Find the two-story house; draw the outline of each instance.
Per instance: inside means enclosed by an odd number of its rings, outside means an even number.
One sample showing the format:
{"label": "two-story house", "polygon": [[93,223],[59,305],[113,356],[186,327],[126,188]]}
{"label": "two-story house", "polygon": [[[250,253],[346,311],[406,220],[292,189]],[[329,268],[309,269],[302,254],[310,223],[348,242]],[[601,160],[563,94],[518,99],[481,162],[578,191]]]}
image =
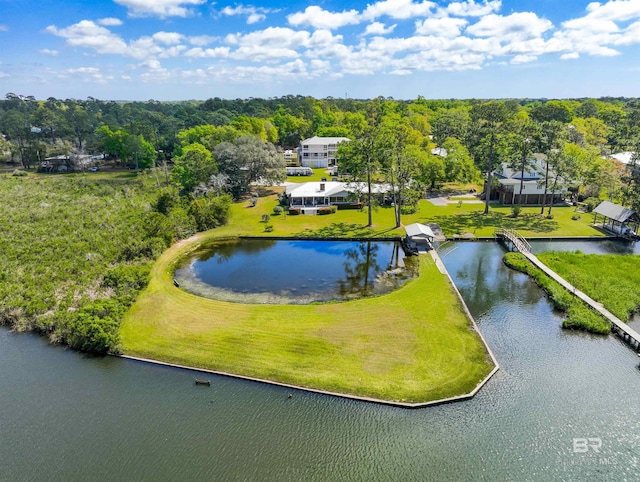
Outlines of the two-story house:
{"label": "two-story house", "polygon": [[303,167],[320,168],[334,168],[336,165],[336,156],[338,145],[342,142],[347,142],[351,139],[344,137],[321,137],[315,136],[311,138],[303,140],[298,148],[298,158]]}

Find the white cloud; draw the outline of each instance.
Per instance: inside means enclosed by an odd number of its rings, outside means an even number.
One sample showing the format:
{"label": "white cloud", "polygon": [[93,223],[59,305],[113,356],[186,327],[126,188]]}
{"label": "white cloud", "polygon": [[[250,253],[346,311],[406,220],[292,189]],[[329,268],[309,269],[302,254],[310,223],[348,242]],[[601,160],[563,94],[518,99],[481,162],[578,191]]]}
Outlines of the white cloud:
{"label": "white cloud", "polygon": [[4,32],[9,31],[9,30],[8,26],[0,24],[0,32]]}
{"label": "white cloud", "polygon": [[358,11],[354,10],[345,11],[338,13],[333,13],[316,6],[309,6],[302,12],[297,12],[287,16],[288,23],[293,26],[308,25],[315,28],[328,29],[334,29],[342,27],[346,25],[356,24],[360,23]]}
{"label": "white cloud", "polygon": [[179,43],[183,40],[184,36],[182,34],[174,32],[167,32],[161,31],[152,35],[153,40],[168,45],[174,45]]}
{"label": "white cloud", "polygon": [[310,37],[309,32],[305,31],[296,31],[288,28],[278,27],[270,27],[264,30],[256,31],[245,34],[231,34],[224,37],[227,44],[249,47],[254,46],[260,46],[276,48],[296,48],[306,45]]}
{"label": "white cloud", "polygon": [[598,2],[591,2],[586,8],[588,13],[588,17],[608,20],[621,21],[625,21],[640,17],[640,3],[636,0],[613,0],[603,4]]}
{"label": "white cloud", "polygon": [[247,24],[252,24],[257,23],[265,19],[267,14],[280,11],[277,9],[272,9],[260,7],[256,7],[252,5],[245,6],[243,5],[237,5],[234,7],[227,6],[221,10],[221,14],[229,16],[242,15],[247,15]]}
{"label": "white cloud", "polygon": [[540,37],[543,33],[551,29],[553,25],[550,21],[538,17],[535,13],[529,12],[520,12],[505,16],[493,14],[485,16],[476,23],[468,27],[466,31],[474,36],[485,37],[496,37],[502,39],[524,39],[536,37]]}
{"label": "white cloud", "polygon": [[429,15],[431,12],[437,8],[437,4],[430,1],[415,2],[412,0],[384,0],[368,5],[362,14],[362,18],[366,20],[372,20],[383,16],[387,16],[396,19],[405,19]]}
{"label": "white cloud", "polygon": [[384,23],[378,22],[373,22],[367,26],[363,35],[385,35],[393,32],[397,25],[398,24],[394,24],[388,27]]}
{"label": "white cloud", "polygon": [[468,24],[467,20],[458,18],[442,17],[444,18],[429,18],[422,21],[416,21],[416,33],[422,35],[432,35],[446,37],[456,37],[460,35],[460,30]]}
{"label": "white cloud", "polygon": [[225,58],[229,56],[230,49],[227,47],[223,47],[211,48],[203,49],[199,47],[195,47],[185,52],[185,57],[198,58]]}
{"label": "white cloud", "polygon": [[47,49],[45,48],[46,49],[41,49],[39,52],[45,55],[56,56],[60,53],[56,50]]}
{"label": "white cloud", "polygon": [[123,25],[123,23],[120,19],[112,17],[106,17],[108,18],[103,18],[96,21],[96,23],[97,23],[104,26],[119,26]]}
{"label": "white cloud", "polygon": [[206,35],[200,35],[198,36],[191,36],[187,39],[190,44],[202,47],[210,44],[214,42],[219,40],[219,37],[212,36]]}
{"label": "white cloud", "polygon": [[569,53],[561,55],[560,58],[561,60],[565,60],[578,59],[580,56],[580,54],[576,52],[571,52],[573,53]]}
{"label": "white cloud", "polygon": [[500,10],[502,4],[501,0],[486,1],[480,2],[476,2],[473,0],[469,0],[462,2],[453,2],[448,5],[445,10],[448,14],[456,16],[465,16],[478,17],[487,15]]}
{"label": "white cloud", "polygon": [[536,60],[538,56],[534,55],[517,55],[512,58],[511,63],[514,64],[519,64],[528,63]]}
{"label": "white cloud", "polygon": [[187,7],[200,5],[206,2],[206,0],[113,0],[117,3],[127,8],[129,16],[135,17],[156,16],[163,18],[172,16],[185,17],[189,16],[193,14],[193,10]]}
{"label": "white cloud", "polygon": [[397,75],[402,76],[411,75],[413,72],[411,70],[403,69],[397,69],[390,72],[393,75]]}
{"label": "white cloud", "polygon": [[127,50],[127,45],[119,36],[89,20],[84,20],[65,28],[59,29],[53,25],[47,27],[45,31],[52,34],[66,39],[67,43],[72,46],[88,48],[92,49],[101,54],[124,54]]}

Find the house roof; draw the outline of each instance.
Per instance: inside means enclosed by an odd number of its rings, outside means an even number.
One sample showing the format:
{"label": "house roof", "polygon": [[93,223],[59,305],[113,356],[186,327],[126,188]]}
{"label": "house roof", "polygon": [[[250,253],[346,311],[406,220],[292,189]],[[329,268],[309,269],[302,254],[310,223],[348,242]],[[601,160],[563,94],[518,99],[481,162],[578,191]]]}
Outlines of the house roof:
{"label": "house roof", "polygon": [[447,150],[442,147],[437,147],[431,150],[431,154],[439,156],[446,158],[448,154]]}
{"label": "house roof", "polygon": [[615,204],[609,201],[602,201],[593,211],[594,213],[599,214],[619,222],[623,223],[635,216],[637,219],[638,217],[634,210]]}
{"label": "house roof", "polygon": [[630,151],[626,151],[624,152],[617,153],[609,155],[609,158],[614,159],[620,162],[625,164],[629,164],[634,153],[634,152]]}
{"label": "house roof", "polygon": [[350,139],[345,137],[321,137],[315,136],[301,141],[301,145],[318,145],[333,144],[337,144],[341,142],[350,141]]}
{"label": "house roof", "polygon": [[[286,193],[292,197],[300,198],[303,197],[326,197],[335,196],[338,194],[346,191],[345,187],[345,183],[339,182],[328,181],[326,182],[310,182],[299,184],[290,185],[286,187]],[[324,185],[324,190],[320,190],[321,184]]]}
{"label": "house roof", "polygon": [[428,226],[418,223],[414,223],[405,227],[406,235],[412,238],[417,237],[425,238],[429,238],[433,239],[435,236],[431,228]]}

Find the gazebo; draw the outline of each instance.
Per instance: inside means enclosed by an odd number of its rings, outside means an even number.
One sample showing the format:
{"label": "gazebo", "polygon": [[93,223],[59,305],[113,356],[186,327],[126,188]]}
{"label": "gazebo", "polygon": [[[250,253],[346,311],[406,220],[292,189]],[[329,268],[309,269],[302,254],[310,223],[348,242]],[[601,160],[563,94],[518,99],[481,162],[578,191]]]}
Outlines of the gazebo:
{"label": "gazebo", "polygon": [[431,228],[428,226],[418,223],[413,223],[405,227],[406,235],[406,241],[408,246],[419,251],[427,251],[431,248],[431,244],[435,236]]}
{"label": "gazebo", "polygon": [[604,216],[602,227],[616,234],[623,235],[637,235],[638,228],[640,224],[640,216],[633,210],[613,203],[609,201],[603,201],[593,210],[594,216],[594,225],[597,221],[598,215]]}

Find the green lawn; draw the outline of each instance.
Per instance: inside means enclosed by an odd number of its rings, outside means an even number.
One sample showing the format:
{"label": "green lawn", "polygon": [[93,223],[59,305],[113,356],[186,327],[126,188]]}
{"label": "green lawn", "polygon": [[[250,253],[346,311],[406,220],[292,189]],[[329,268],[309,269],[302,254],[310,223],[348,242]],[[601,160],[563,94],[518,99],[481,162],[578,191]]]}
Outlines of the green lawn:
{"label": "green lawn", "polygon": [[[492,237],[496,228],[510,228],[516,230],[526,237],[587,236],[604,236],[602,232],[590,226],[592,215],[582,214],[579,220],[571,220],[575,212],[573,207],[554,207],[552,211],[554,216],[552,220],[539,215],[540,207],[522,208],[521,214],[515,218],[511,217],[511,207],[492,204],[489,215],[483,215],[484,204],[451,204],[445,207],[436,206],[425,200],[420,200],[416,213],[403,215],[402,220],[405,225],[415,222],[428,223],[438,223],[442,228],[446,236],[468,232],[478,237]],[[393,209],[389,207],[379,207],[373,213],[373,228],[366,228],[367,214],[365,210],[341,210],[334,214],[322,216],[291,216],[287,215],[273,216],[273,209],[277,204],[276,195],[261,197],[256,207],[250,208],[247,201],[233,205],[231,224],[223,229],[230,233],[242,235],[260,235],[289,236],[296,235],[349,237],[350,236],[402,236],[405,232],[401,229],[394,229]],[[269,222],[274,228],[270,234],[265,232],[265,223],[261,222],[263,213],[272,215]]]}
{"label": "green lawn", "polygon": [[[423,402],[469,393],[493,368],[484,345],[470,325],[446,277],[440,273],[429,256],[421,256],[420,276],[391,294],[349,302],[306,305],[252,305],[223,302],[193,296],[173,286],[171,278],[171,267],[176,257],[194,248],[194,240],[174,246],[161,257],[154,267],[151,283],[127,315],[121,327],[122,343],[126,354],[343,393],[396,401]],[[200,235],[195,244],[213,235]]]}

